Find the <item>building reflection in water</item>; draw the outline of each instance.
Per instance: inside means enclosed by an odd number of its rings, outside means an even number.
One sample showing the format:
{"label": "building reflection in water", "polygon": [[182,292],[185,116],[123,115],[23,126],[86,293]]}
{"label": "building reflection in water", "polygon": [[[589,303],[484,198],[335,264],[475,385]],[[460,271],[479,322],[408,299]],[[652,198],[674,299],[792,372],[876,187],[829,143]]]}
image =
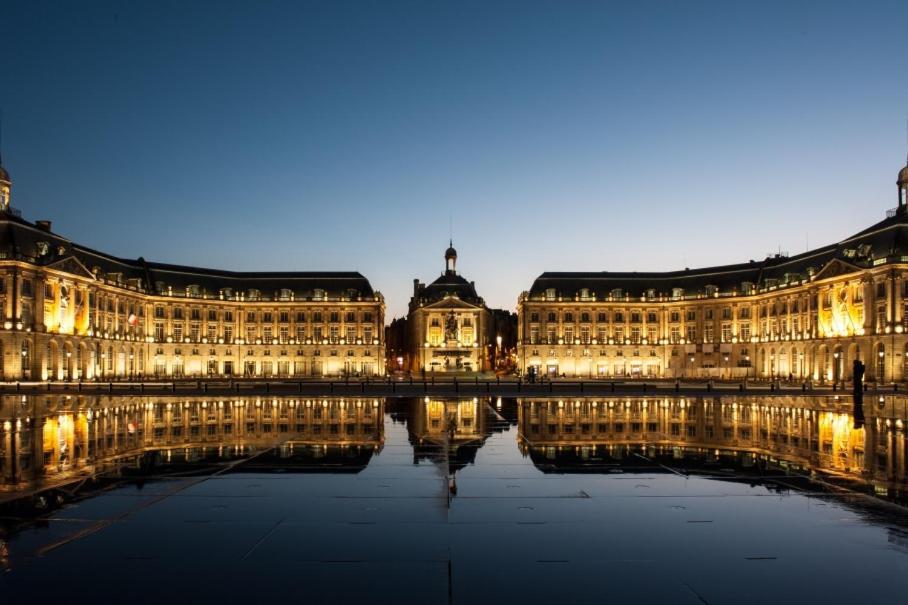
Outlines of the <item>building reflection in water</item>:
{"label": "building reflection in water", "polygon": [[906,501],[906,421],[908,398],[898,395],[866,399],[862,409],[854,409],[850,398],[818,397],[615,398],[570,400],[526,399],[500,401],[486,398],[384,400],[367,398],[328,398],[208,397],[176,398],[48,395],[0,397],[0,500],[100,475],[179,473],[245,460],[233,472],[256,471],[268,468],[305,472],[359,472],[383,448],[385,411],[406,422],[414,463],[428,462],[439,465],[448,477],[452,493],[456,491],[455,473],[476,461],[477,452],[491,435],[517,423],[519,449],[544,472],[607,472],[643,466],[696,469],[713,472],[799,473],[837,482],[852,482],[883,497]]}
{"label": "building reflection in water", "polygon": [[867,491],[899,502],[907,499],[905,420],[908,400],[900,395],[866,399],[862,410],[853,406],[850,398],[820,397],[615,398],[599,400],[521,400],[518,404],[519,448],[541,470],[548,472],[613,472],[642,467],[709,471],[725,475],[737,473],[763,474],[774,471],[809,476]]}
{"label": "building reflection in water", "polygon": [[[382,450],[384,402],[378,399],[298,399],[253,397],[167,399],[138,397],[50,396],[0,396],[0,491],[24,493],[108,471],[148,471],[161,465],[173,467],[246,458],[253,453],[267,451],[255,460],[273,465],[279,459],[282,468],[304,470],[357,471],[365,467],[372,455]],[[241,470],[254,470],[256,465],[249,465]]]}
{"label": "building reflection in water", "polygon": [[489,433],[488,429],[489,423],[486,399],[471,398],[451,399],[426,398],[413,400],[409,418],[408,431],[413,450],[414,465],[426,461],[437,464],[442,468],[448,479],[449,495],[456,495],[456,473],[467,465],[475,462],[476,453],[482,446]]}

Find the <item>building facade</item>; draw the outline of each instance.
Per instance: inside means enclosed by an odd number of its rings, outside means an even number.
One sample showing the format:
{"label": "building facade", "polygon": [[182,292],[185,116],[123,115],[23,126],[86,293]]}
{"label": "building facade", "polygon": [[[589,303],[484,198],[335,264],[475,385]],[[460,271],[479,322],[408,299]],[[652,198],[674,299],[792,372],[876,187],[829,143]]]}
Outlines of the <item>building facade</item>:
{"label": "building facade", "polygon": [[414,292],[409,304],[406,328],[410,345],[410,370],[430,372],[474,372],[490,370],[490,313],[483,300],[477,295],[475,284],[458,275],[456,269],[457,253],[452,244],[445,252],[446,271],[428,286],[414,279]]}
{"label": "building facade", "polygon": [[611,377],[643,377],[792,378],[833,383],[850,379],[855,358],[865,362],[867,380],[884,382],[908,380],[908,165],[897,177],[898,204],[883,220],[838,243],[790,257],[780,255],[740,264],[662,273],[543,273],[519,299],[518,365],[521,371],[558,376]]}
{"label": "building facade", "polygon": [[286,272],[240,273],[117,258],[82,246],[52,232],[50,221],[27,222],[10,204],[11,178],[0,167],[0,303],[4,317],[0,327],[0,355],[3,380],[78,380],[165,377],[302,377],[384,374],[384,299],[358,272]]}

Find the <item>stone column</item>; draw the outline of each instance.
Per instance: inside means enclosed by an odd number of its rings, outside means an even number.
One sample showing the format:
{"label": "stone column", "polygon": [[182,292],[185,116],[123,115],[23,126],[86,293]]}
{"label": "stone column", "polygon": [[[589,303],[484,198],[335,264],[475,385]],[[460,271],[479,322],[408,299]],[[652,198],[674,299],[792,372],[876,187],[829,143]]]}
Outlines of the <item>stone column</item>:
{"label": "stone column", "polygon": [[10,291],[10,295],[12,310],[11,318],[14,323],[21,321],[21,282],[22,278],[21,273],[19,270],[14,269],[12,273],[12,281]]}
{"label": "stone column", "polygon": [[864,289],[864,328],[865,334],[871,334],[873,330],[873,325],[875,309],[874,300],[874,292],[872,279],[868,276],[865,276],[862,281],[862,285]]}
{"label": "stone column", "polygon": [[902,295],[903,287],[903,279],[898,276],[893,276],[893,283],[892,293],[893,301],[893,324],[896,326],[901,325],[903,320],[903,299]]}
{"label": "stone column", "polygon": [[0,274],[0,277],[3,291],[9,294],[6,298],[4,305],[4,318],[9,321],[14,321],[14,298],[15,268],[10,274]]}
{"label": "stone column", "polygon": [[36,274],[35,281],[34,295],[35,299],[35,307],[33,311],[33,330],[36,332],[42,332],[46,331],[46,327],[44,323],[45,309],[45,283],[43,275],[40,272]]}

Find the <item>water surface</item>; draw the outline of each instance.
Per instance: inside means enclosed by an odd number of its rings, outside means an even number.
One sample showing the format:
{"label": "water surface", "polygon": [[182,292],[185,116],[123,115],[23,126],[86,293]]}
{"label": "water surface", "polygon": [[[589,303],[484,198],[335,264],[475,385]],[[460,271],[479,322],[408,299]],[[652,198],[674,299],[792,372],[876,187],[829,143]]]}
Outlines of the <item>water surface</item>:
{"label": "water surface", "polygon": [[0,533],[0,597],[10,603],[58,600],[143,603],[281,599],[410,603],[621,601],[686,603],[847,602],[899,602],[908,565],[908,516],[903,506],[906,486],[905,397],[875,399],[856,409],[850,399],[777,397],[539,399],[173,398],[168,397],[2,397],[0,474],[3,523]]}

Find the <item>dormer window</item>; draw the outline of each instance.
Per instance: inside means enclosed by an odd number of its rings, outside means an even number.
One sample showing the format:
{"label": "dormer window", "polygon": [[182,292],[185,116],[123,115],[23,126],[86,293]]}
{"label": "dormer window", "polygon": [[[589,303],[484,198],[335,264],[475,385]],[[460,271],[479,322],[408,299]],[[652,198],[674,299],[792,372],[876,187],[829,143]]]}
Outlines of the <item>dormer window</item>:
{"label": "dormer window", "polygon": [[188,285],[186,288],[186,293],[187,297],[199,297],[201,294],[201,289],[199,285]]}
{"label": "dormer window", "polygon": [[685,289],[676,287],[677,288],[672,288],[672,299],[675,300],[679,300],[683,298],[684,294],[684,290]]}
{"label": "dormer window", "polygon": [[706,295],[709,296],[715,296],[718,294],[718,290],[719,290],[718,286],[712,285],[707,285],[705,288]]}
{"label": "dormer window", "polygon": [[582,288],[579,293],[579,297],[581,301],[586,301],[590,300],[590,293],[588,288]]}
{"label": "dormer window", "polygon": [[325,300],[326,296],[326,294],[325,290],[321,289],[315,289],[313,292],[313,299],[316,300]]}
{"label": "dormer window", "polygon": [[553,301],[556,300],[556,296],[557,294],[555,289],[553,288],[549,288],[545,290],[545,300],[549,301]]}
{"label": "dormer window", "polygon": [[257,289],[248,289],[247,294],[247,299],[251,301],[257,301],[261,299],[261,292]]}
{"label": "dormer window", "polygon": [[284,301],[288,301],[293,300],[293,294],[292,290],[284,288],[280,290],[279,295],[279,300]]}
{"label": "dormer window", "polygon": [[754,290],[754,284],[751,282],[742,282],[741,286],[741,290],[743,294],[748,295],[752,294]]}
{"label": "dormer window", "polygon": [[618,288],[611,290],[610,296],[615,299],[619,299],[623,297],[624,295],[623,290],[619,288]]}

